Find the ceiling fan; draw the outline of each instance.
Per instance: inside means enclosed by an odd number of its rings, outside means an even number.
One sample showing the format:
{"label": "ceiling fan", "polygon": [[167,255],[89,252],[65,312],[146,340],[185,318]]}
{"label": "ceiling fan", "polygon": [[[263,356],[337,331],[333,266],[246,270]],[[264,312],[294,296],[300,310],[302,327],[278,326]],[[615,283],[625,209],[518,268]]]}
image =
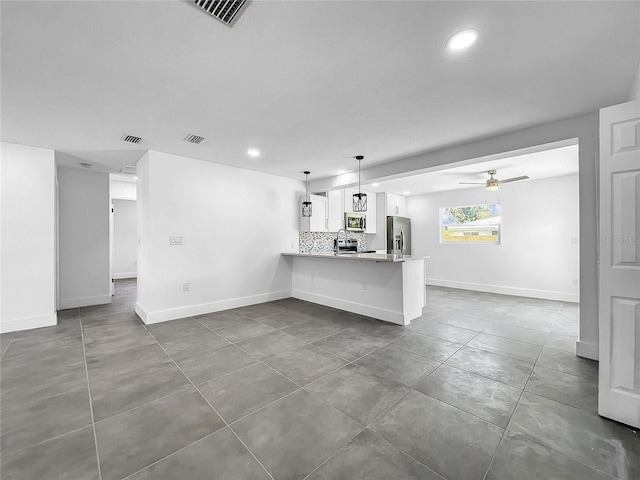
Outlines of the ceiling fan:
{"label": "ceiling fan", "polygon": [[486,189],[489,191],[494,191],[498,189],[498,185],[517,181],[529,179],[529,176],[522,176],[501,180],[494,178],[497,172],[496,170],[490,170],[486,172],[490,175],[490,178],[484,182],[459,182],[459,184],[475,184],[486,185]]}

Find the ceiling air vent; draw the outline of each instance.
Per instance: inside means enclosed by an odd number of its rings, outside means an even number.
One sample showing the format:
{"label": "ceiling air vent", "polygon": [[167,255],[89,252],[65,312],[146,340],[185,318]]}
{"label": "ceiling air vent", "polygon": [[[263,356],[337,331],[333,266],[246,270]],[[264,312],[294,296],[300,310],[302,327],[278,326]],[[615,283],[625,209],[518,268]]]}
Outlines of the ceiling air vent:
{"label": "ceiling air vent", "polygon": [[126,165],[125,165],[121,168],[120,173],[125,174],[136,174],[136,166]]}
{"label": "ceiling air vent", "polygon": [[192,134],[188,134],[183,140],[190,143],[198,144],[205,140],[205,138],[204,137]]}
{"label": "ceiling air vent", "polygon": [[140,137],[135,136],[126,134],[123,134],[120,140],[131,143],[138,144],[141,142],[142,138]]}
{"label": "ceiling air vent", "polygon": [[246,0],[194,0],[194,4],[214,17],[218,19],[227,25],[231,25],[231,24],[246,2]]}

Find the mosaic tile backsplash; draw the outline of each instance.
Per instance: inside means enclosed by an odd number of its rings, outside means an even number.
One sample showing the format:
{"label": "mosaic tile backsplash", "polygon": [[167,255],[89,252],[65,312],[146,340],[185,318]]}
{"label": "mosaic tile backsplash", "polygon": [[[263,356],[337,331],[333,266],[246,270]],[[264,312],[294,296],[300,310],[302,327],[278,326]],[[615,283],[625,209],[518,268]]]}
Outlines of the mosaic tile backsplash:
{"label": "mosaic tile backsplash", "polygon": [[[311,253],[315,254],[324,253],[333,253],[334,241],[337,235],[337,232],[299,232],[299,253]],[[360,252],[366,250],[366,233],[347,231],[347,239],[357,239],[357,247]]]}

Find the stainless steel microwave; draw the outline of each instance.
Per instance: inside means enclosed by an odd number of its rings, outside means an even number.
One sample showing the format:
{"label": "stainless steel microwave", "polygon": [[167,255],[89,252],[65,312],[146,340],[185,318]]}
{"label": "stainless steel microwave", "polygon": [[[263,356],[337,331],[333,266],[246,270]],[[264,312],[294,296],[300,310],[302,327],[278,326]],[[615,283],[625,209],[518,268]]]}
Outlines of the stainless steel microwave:
{"label": "stainless steel microwave", "polygon": [[359,231],[363,232],[366,228],[366,215],[357,213],[345,213],[345,229],[351,231]]}

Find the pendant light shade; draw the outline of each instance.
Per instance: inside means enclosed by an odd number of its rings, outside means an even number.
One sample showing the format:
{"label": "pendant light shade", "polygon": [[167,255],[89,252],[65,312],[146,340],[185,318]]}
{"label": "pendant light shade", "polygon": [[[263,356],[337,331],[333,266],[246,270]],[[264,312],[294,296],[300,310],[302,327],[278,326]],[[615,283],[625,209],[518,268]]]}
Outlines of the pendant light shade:
{"label": "pendant light shade", "polygon": [[311,173],[308,171],[304,171],[305,177],[305,199],[302,203],[302,208],[301,213],[303,217],[312,217],[312,204],[309,200],[308,191],[308,175]]}
{"label": "pendant light shade", "polygon": [[360,188],[360,166],[361,160],[363,160],[365,156],[359,155],[354,157],[358,160],[358,193],[353,195],[353,212],[367,212],[367,194],[361,193]]}

